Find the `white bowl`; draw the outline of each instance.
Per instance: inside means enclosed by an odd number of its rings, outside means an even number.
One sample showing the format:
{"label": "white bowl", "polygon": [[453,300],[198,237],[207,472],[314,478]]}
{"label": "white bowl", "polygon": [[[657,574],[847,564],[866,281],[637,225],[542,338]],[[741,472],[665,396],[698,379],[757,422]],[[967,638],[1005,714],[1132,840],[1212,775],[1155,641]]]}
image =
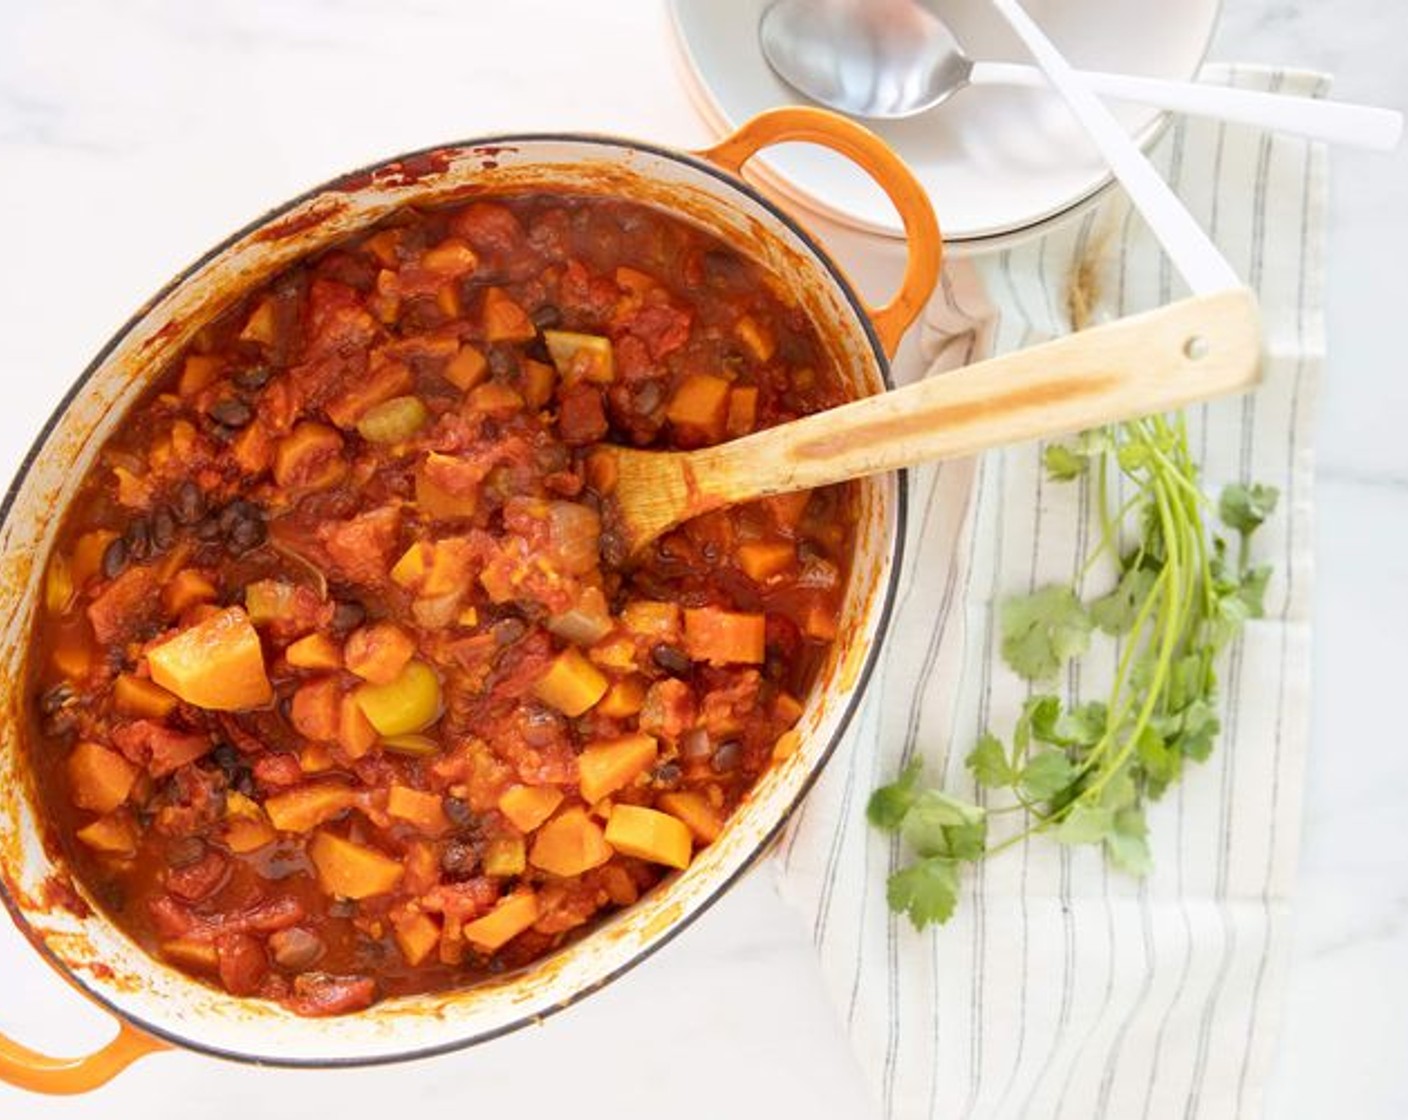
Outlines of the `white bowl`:
{"label": "white bowl", "polygon": [[[992,250],[1033,234],[1076,212],[1113,181],[1108,169],[1056,95],[1046,90],[988,87],[966,88],[942,105],[905,121],[864,121],[904,157],[931,195],[949,252]],[[1157,3],[1122,0],[1027,0],[1027,9],[1077,67],[1173,79],[1192,79],[1201,65],[1218,18],[1219,0],[1163,0]],[[766,108],[808,100],[777,78],[763,58],[755,29],[770,0],[669,0],[684,67],[697,107],[720,133]],[[755,165],[754,176],[765,187],[840,222],[873,233],[899,237],[902,229],[886,199],[862,173],[830,152],[801,144],[775,149]],[[987,0],[932,0],[928,5],[948,23],[974,60],[1030,61]],[[1118,119],[1141,145],[1153,142],[1167,120],[1167,114],[1143,107],[1109,102]]]}

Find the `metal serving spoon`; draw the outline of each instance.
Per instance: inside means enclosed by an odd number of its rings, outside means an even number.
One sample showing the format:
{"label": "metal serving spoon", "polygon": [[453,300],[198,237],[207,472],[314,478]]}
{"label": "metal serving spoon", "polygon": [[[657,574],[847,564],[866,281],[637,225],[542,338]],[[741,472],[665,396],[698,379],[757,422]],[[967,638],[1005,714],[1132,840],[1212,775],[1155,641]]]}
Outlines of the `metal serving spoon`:
{"label": "metal serving spoon", "polygon": [[[758,34],[764,57],[780,78],[812,99],[854,116],[884,119],[906,118],[937,106],[969,85],[1003,85],[1045,88],[1048,82],[1040,70],[1032,66],[971,60],[944,22],[916,0],[777,0],[763,13]],[[1192,83],[1096,72],[1080,72],[1082,84],[1099,95],[1198,116],[1256,125],[1316,140],[1377,150],[1390,150],[1396,146],[1403,130],[1403,115],[1393,110]]]}

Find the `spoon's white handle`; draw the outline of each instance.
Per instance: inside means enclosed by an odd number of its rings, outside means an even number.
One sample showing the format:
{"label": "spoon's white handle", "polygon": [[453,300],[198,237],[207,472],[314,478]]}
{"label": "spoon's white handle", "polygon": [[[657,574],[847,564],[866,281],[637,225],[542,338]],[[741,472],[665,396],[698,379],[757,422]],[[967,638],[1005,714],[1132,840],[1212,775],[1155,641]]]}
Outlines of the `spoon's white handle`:
{"label": "spoon's white handle", "polygon": [[[1395,149],[1403,134],[1403,113],[1394,110],[1304,97],[1105,72],[1077,71],[1079,78],[1093,92],[1109,98],[1143,104],[1186,114],[1264,127],[1283,133],[1348,146],[1383,151]],[[1045,88],[1048,80],[1038,68],[1021,64],[976,62],[969,80],[972,85],[1002,85]]]}
{"label": "spoon's white handle", "polygon": [[1195,294],[1206,294],[1240,286],[1240,280],[1221,253],[1107,109],[1082,82],[1066,60],[1016,0],[990,0],[1025,45],[1058,93],[1063,97],[1169,255],[1173,263]]}

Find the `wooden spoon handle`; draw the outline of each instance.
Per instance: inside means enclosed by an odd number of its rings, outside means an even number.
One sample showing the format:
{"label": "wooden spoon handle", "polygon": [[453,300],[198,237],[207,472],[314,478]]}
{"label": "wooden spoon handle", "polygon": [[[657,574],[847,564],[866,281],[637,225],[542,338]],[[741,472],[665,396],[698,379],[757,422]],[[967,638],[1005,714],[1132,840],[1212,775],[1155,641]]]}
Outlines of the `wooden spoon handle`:
{"label": "wooden spoon handle", "polygon": [[1185,300],[826,411],[688,456],[699,508],[834,483],[932,460],[965,456],[991,448],[1075,431],[1140,415],[1156,413],[1251,388],[1259,379],[1261,340],[1256,300],[1248,289],[1236,289]]}

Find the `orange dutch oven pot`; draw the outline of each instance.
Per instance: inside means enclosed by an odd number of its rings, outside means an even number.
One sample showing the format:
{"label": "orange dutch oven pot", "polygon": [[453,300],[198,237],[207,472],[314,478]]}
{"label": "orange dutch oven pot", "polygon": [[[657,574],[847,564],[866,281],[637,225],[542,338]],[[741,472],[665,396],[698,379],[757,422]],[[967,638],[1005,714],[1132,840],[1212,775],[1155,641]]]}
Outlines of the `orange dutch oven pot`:
{"label": "orange dutch oven pot", "polygon": [[[846,119],[818,109],[785,108],[759,115],[714,147],[693,154],[597,135],[519,135],[472,141],[402,156],[331,182],[262,217],[196,262],[141,309],[83,372],[36,440],[0,508],[0,656],[10,687],[0,703],[0,896],[20,930],[61,976],[118,1018],[118,1036],[98,1053],[74,1059],[52,1059],[0,1036],[0,1080],[43,1093],[77,1093],[95,1089],[141,1056],[174,1046],[238,1061],[312,1067],[372,1064],[430,1056],[494,1038],[569,1005],[650,955],[703,910],[767,849],[838,743],[859,702],[890,614],[904,535],[904,477],[898,474],[863,481],[854,560],[837,641],[806,704],[798,750],[765,774],[719,838],[684,871],[574,944],[516,974],[458,991],[387,1000],[355,1015],[323,1020],[301,1018],[272,1003],[239,999],[184,975],[143,952],[94,907],[62,900],[82,897],[46,824],[20,740],[31,698],[23,694],[27,648],[46,560],[62,514],[96,454],[131,405],[201,325],[239,293],[297,260],[406,206],[449,202],[477,195],[537,191],[606,195],[644,202],[699,225],[758,260],[816,323],[831,358],[857,396],[887,389],[890,358],[932,291],[940,268],[941,238],[928,197],[900,159],[872,134]],[[884,188],[903,219],[909,253],[899,292],[884,306],[868,306],[805,229],[739,177],[742,166],[765,145],[793,141],[817,142],[857,162]]]}

